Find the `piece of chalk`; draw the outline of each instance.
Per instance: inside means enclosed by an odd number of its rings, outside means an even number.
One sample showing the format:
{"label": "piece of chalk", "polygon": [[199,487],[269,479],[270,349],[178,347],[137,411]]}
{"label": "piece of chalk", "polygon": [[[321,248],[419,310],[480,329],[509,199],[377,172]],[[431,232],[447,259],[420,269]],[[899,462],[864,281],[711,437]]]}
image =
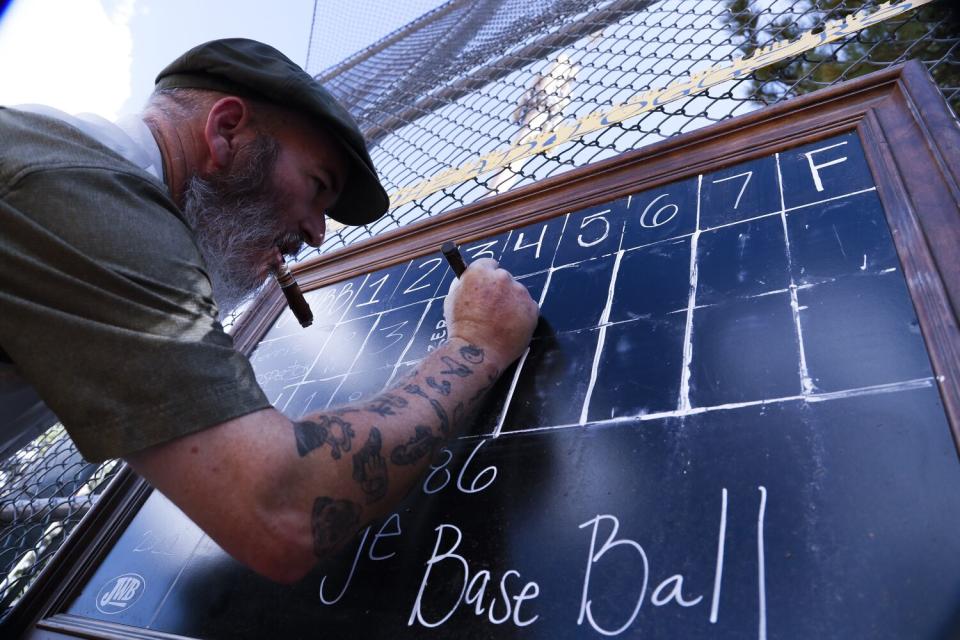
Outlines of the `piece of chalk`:
{"label": "piece of chalk", "polygon": [[462,255],[455,243],[451,241],[447,241],[442,244],[441,251],[458,279],[467,268]]}

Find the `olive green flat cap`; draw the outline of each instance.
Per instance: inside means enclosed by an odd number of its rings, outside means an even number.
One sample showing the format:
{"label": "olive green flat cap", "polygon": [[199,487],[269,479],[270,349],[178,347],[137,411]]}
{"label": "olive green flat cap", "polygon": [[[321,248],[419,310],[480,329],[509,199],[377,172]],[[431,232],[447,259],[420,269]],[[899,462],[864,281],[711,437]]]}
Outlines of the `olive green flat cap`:
{"label": "olive green flat cap", "polygon": [[380,218],[389,208],[389,199],[379,179],[358,126],[346,109],[321,85],[300,67],[273,47],[253,40],[235,38],[211,41],[193,48],[178,58],[159,73],[156,80],[156,89],[181,88],[213,90],[243,97],[257,98],[291,108],[317,120],[340,141],[350,161],[350,172],[336,205],[326,213],[336,221],[350,225],[368,224]]}

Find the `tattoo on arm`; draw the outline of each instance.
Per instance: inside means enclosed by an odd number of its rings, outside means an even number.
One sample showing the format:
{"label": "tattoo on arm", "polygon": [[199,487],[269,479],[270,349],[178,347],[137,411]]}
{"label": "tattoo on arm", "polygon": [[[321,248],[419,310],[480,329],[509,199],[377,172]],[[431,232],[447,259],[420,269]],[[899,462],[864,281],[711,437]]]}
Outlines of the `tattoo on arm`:
{"label": "tattoo on arm", "polygon": [[468,363],[475,364],[483,363],[485,356],[483,349],[473,344],[467,344],[459,349],[460,354]]}
{"label": "tattoo on arm", "polygon": [[362,489],[366,495],[368,504],[375,502],[385,496],[387,491],[387,470],[385,462],[380,453],[382,444],[382,438],[378,428],[372,427],[368,439],[364,446],[353,455],[353,479],[360,483]]}
{"label": "tattoo on arm", "polygon": [[499,377],[499,370],[494,374],[488,375],[488,384],[481,388],[468,400],[467,405],[471,406],[492,388]]}
{"label": "tattoo on arm", "polygon": [[405,392],[412,395],[416,395],[424,398],[429,399],[429,396],[423,391],[419,385],[412,383],[406,384],[403,388]]}
{"label": "tattoo on arm", "polygon": [[450,382],[446,380],[444,380],[439,383],[432,377],[427,377],[426,381],[429,386],[437,391],[444,396],[449,396],[452,386]]}
{"label": "tattoo on arm", "polygon": [[416,395],[424,398],[428,400],[437,416],[440,421],[440,425],[441,433],[445,436],[449,436],[451,428],[449,418],[443,406],[436,400],[428,396],[419,385],[411,383],[404,386],[404,391],[412,395]]}
{"label": "tattoo on arm", "polygon": [[394,464],[401,465],[413,465],[420,459],[429,454],[435,446],[442,442],[442,438],[434,436],[432,431],[428,426],[419,425],[415,427],[415,435],[410,438],[407,442],[397,446],[391,453],[391,460]]}
{"label": "tattoo on arm", "polygon": [[359,520],[362,508],[355,503],[347,500],[338,500],[328,497],[317,497],[312,508],[311,524],[314,542],[314,552],[317,557],[324,558],[331,552],[337,549],[352,533]]}
{"label": "tattoo on arm", "polygon": [[440,422],[440,427],[441,433],[445,436],[449,436],[451,431],[451,427],[449,419],[445,410],[441,404],[436,400],[432,398],[428,398],[429,401]]}
{"label": "tattoo on arm", "polygon": [[466,377],[473,373],[472,369],[454,360],[448,356],[442,356],[441,359],[448,368],[449,369],[438,372],[442,375],[454,375],[460,377]]}
{"label": "tattoo on arm", "polygon": [[321,415],[315,420],[304,420],[293,423],[296,444],[299,455],[303,457],[311,452],[328,444],[331,446],[331,454],[334,460],[340,459],[342,452],[350,451],[352,439],[355,435],[351,425],[340,417],[335,415]]}
{"label": "tattoo on arm", "polygon": [[372,401],[367,407],[371,411],[378,414],[382,417],[386,417],[392,415],[396,415],[396,410],[404,408],[409,404],[406,399],[397,395],[388,393],[384,393]]}

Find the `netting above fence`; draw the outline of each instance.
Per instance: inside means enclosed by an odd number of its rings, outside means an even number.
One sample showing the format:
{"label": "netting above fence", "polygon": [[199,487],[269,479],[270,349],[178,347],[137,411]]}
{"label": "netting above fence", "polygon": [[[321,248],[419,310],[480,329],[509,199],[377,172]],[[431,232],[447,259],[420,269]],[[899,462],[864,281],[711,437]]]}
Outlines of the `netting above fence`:
{"label": "netting above fence", "polygon": [[[642,92],[666,86],[682,78],[818,28],[830,21],[877,7],[879,3],[848,0],[749,1],[745,0],[616,0],[594,1],[552,0],[452,0],[331,69],[313,71],[352,111],[371,142],[371,154],[389,192],[411,186],[498,148],[513,145],[561,123],[622,103]],[[960,103],[960,62],[957,12],[947,0],[938,0],[833,42],[585,136],[535,156],[392,209],[383,219],[367,227],[339,229],[318,249],[307,249],[298,257],[301,261],[396,227],[442,213],[492,195],[799,95],[912,59],[924,62],[955,111]],[[336,37],[317,24],[312,35],[311,51]],[[369,11],[345,5],[324,11]]]}
{"label": "netting above fence", "polygon": [[85,461],[61,425],[57,425],[0,463],[0,621],[14,607],[66,538],[97,500],[99,495],[119,468],[118,460],[97,465]]}

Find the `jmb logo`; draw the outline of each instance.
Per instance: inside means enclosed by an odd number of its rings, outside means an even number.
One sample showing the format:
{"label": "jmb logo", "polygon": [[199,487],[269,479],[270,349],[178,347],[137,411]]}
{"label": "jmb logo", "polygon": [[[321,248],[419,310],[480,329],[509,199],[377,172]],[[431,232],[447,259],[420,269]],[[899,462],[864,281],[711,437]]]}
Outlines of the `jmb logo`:
{"label": "jmb logo", "polygon": [[98,594],[96,604],[98,610],[106,614],[113,614],[121,612],[134,604],[143,592],[145,584],[145,580],[137,574],[125,574],[109,581],[101,588]]}

